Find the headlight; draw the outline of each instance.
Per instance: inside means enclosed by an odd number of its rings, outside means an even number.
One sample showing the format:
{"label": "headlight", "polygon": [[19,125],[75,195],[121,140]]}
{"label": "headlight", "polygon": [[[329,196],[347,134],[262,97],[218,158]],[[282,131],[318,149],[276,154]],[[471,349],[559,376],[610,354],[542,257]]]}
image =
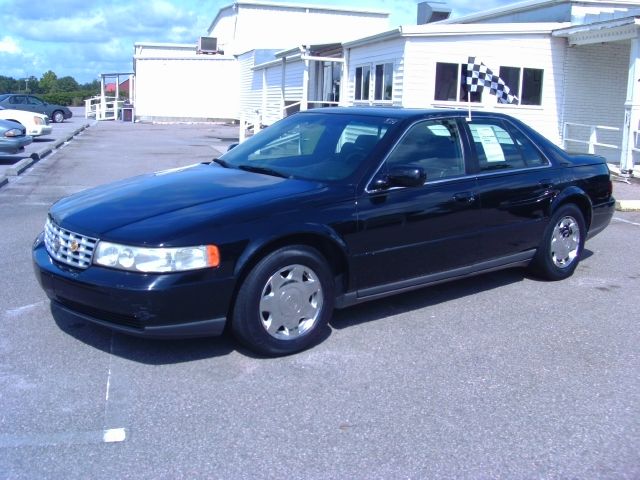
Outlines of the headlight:
{"label": "headlight", "polygon": [[6,131],[4,134],[5,137],[12,137],[21,136],[22,134],[21,130],[16,128],[14,128]]}
{"label": "headlight", "polygon": [[34,115],[33,120],[36,125],[41,125],[45,123],[41,117],[35,116]]}
{"label": "headlight", "polygon": [[168,248],[151,248],[135,247],[100,241],[94,255],[93,263],[99,265],[123,270],[152,273],[173,272],[192,270],[219,266],[220,260],[218,247],[214,245],[208,245],[188,247]]}

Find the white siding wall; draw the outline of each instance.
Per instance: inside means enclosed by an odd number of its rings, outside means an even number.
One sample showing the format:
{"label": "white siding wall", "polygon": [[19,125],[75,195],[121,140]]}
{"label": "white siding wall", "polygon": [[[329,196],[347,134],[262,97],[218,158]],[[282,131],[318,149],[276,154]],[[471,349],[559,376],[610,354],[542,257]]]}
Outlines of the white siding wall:
{"label": "white siding wall", "polygon": [[[566,63],[566,77],[567,87],[565,93],[564,121],[592,125],[599,125],[622,128],[624,120],[624,104],[626,100],[627,75],[630,51],[630,43],[610,43],[573,47],[568,49]],[[608,133],[603,131],[598,133],[599,142],[622,145],[622,133]],[[571,126],[568,137],[588,140],[589,130]],[[620,160],[620,153],[611,149],[597,148],[595,152],[605,155],[610,160],[616,163]],[[567,146],[576,151],[585,151],[586,147],[572,142]]]}
{"label": "white siding wall", "polygon": [[[388,16],[380,14],[373,14],[316,10],[312,8],[294,8],[282,6],[254,5],[246,5],[239,4],[234,44],[224,53],[239,53],[255,48],[285,48],[301,44],[327,43],[344,41],[363,37],[383,31],[388,28]],[[215,25],[212,32],[218,31]]]}
{"label": "white siding wall", "polygon": [[135,83],[136,93],[135,116],[144,120],[185,119],[233,119],[238,117],[238,82],[228,80],[238,78],[238,64],[234,58],[224,59],[201,55],[192,58],[164,59],[136,59],[136,79]]}
{"label": "white siding wall", "polygon": [[303,82],[304,69],[305,65],[303,60],[299,60],[287,63],[285,71],[285,100],[297,102],[302,100]]}
{"label": "white siding wall", "polygon": [[278,120],[282,117],[282,73],[281,65],[279,64],[259,70],[259,72],[264,72],[263,77],[264,81],[262,93],[263,98],[262,115],[262,122],[266,125],[270,125]]}
{"label": "white siding wall", "polygon": [[[400,38],[389,41],[377,42],[364,46],[352,48],[349,55],[348,78],[347,102],[354,105],[388,105],[398,106],[402,105],[403,99],[403,86],[405,77],[406,59],[404,56],[405,40]],[[375,65],[383,63],[392,63],[394,64],[393,81],[393,100],[390,102],[374,101],[373,96]],[[370,65],[372,73],[370,87],[370,101],[354,101],[355,91],[355,69],[360,66],[365,66]]]}
{"label": "white siding wall", "polygon": [[255,59],[255,52],[251,51],[238,57],[239,72],[240,80],[239,85],[240,91],[239,95],[240,99],[240,106],[239,115],[245,117],[249,122],[253,122],[256,115],[262,108],[262,96],[261,92],[262,84],[262,72],[253,70]]}
{"label": "white siding wall", "polygon": [[235,29],[236,15],[232,8],[227,8],[219,12],[219,13],[216,23],[208,33],[208,36],[215,37],[217,38],[217,44],[218,48],[224,50],[227,54],[227,48],[232,45],[235,35]]}
{"label": "white siding wall", "polygon": [[447,107],[467,108],[466,102],[434,102],[435,84],[435,71],[437,62],[455,63],[466,63],[469,56],[474,56],[497,74],[500,66],[507,66],[544,69],[542,100],[542,106],[510,106],[498,104],[495,96],[491,95],[485,89],[482,106],[473,106],[486,110],[494,110],[509,114],[522,120],[556,143],[560,144],[561,128],[560,116],[563,90],[563,74],[565,50],[565,39],[552,38],[548,35],[521,35],[510,38],[504,35],[476,35],[463,37],[407,38],[404,79],[403,106],[420,108]]}

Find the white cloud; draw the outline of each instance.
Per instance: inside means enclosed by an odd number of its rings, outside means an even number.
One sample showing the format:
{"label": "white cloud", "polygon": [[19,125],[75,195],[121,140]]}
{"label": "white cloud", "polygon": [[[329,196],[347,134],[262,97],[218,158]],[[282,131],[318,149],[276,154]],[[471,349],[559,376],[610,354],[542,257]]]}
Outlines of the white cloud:
{"label": "white cloud", "polygon": [[0,42],[0,52],[12,54],[17,54],[21,52],[21,50],[19,46],[14,39],[6,35]]}

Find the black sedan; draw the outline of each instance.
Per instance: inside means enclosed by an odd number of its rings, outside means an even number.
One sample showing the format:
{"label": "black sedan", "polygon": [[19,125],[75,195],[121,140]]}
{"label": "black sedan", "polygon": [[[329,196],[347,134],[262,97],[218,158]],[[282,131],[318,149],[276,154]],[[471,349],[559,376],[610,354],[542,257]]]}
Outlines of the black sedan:
{"label": "black sedan", "polygon": [[70,109],[64,106],[48,103],[34,95],[18,94],[4,94],[0,96],[0,104],[6,108],[29,111],[47,115],[54,123],[62,123],[64,120],[72,117],[72,113]]}
{"label": "black sedan", "polygon": [[544,279],[559,280],[570,276],[578,265],[586,239],[605,229],[613,215],[614,203],[609,172],[603,157],[568,154],[519,121],[498,113],[474,113],[471,122],[459,111],[388,109],[327,108],[298,113],[271,126],[210,163],[146,175],[87,190],[53,204],[43,232],[32,247],[36,274],[57,313],[79,318],[126,333],[152,337],[182,337],[220,334],[227,326],[241,342],[263,355],[282,355],[302,350],[320,340],[335,307],[342,307],[446,281],[510,267],[527,267]]}

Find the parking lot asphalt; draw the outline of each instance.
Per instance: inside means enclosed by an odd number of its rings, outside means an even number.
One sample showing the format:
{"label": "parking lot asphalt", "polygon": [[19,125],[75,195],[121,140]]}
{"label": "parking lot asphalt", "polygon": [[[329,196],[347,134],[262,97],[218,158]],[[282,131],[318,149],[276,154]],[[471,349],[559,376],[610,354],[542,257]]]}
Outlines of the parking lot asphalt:
{"label": "parking lot asphalt", "polygon": [[640,214],[617,212],[610,227],[587,243],[585,255],[574,276],[563,282],[542,282],[519,270],[498,272],[388,298],[336,312],[323,343],[306,352],[279,359],[256,358],[227,337],[174,341],[143,340],[54,316],[32,273],[30,245],[43,226],[49,205],[61,197],[109,180],[208,160],[224,151],[236,133],[235,127],[215,125],[157,125],[111,122],[95,124],[0,188],[0,255],[4,274],[0,278],[0,478],[20,479],[207,478],[232,479],[294,478],[319,479],[640,478],[640,334],[638,318]]}
{"label": "parking lot asphalt", "polygon": [[74,116],[61,123],[52,123],[52,133],[41,137],[33,137],[33,142],[24,148],[24,150],[18,153],[9,155],[0,153],[0,186],[4,185],[13,176],[18,175],[34,163],[55,151],[69,141],[76,135],[95,122],[93,120],[84,118],[84,109],[76,107],[72,109]]}

